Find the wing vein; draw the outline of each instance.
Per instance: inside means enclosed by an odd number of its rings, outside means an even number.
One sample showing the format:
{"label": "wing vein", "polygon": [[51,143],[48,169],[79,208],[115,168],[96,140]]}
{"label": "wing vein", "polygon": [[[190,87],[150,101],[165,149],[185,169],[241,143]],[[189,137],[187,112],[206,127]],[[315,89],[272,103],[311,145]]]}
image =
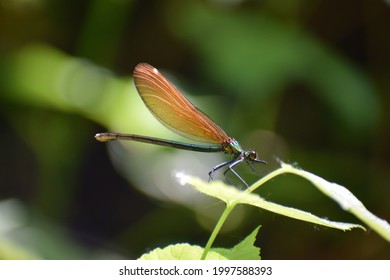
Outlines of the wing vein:
{"label": "wing vein", "polygon": [[143,63],[137,65],[134,71],[134,79],[136,87],[140,96],[149,110],[161,123],[174,132],[187,138],[199,141],[217,144],[221,144],[228,139],[227,134],[213,121],[205,114],[197,108],[186,98],[162,75],[153,66]]}

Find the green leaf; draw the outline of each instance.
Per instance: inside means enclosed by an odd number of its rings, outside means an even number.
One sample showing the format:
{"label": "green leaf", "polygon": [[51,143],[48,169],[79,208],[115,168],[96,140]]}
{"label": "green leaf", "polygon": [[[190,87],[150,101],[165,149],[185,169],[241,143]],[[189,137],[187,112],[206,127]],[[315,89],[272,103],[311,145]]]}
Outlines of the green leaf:
{"label": "green leaf", "polygon": [[360,200],[355,197],[349,190],[342,186],[336,183],[329,182],[320,177],[313,174],[309,172],[299,169],[293,167],[293,166],[283,163],[281,163],[281,169],[286,173],[292,173],[303,177],[310,181],[323,193],[331,198],[339,204],[343,210],[347,211],[351,213],[371,227],[375,231],[385,239],[390,242],[390,225],[387,221],[376,216],[367,209]]}
{"label": "green leaf", "polygon": [[[256,236],[259,230],[260,226],[254,230],[254,231],[238,244],[231,249],[219,248],[215,248],[210,250],[207,255],[206,260],[260,260],[260,248],[253,245],[256,239]],[[181,244],[170,245],[164,248],[157,248],[150,252],[143,255],[138,259],[143,260],[199,260],[203,252],[204,248],[194,245],[185,243]]]}
{"label": "green leaf", "polygon": [[254,188],[259,186],[261,181],[263,184],[267,178],[274,177],[275,172],[281,173],[279,169],[266,176],[265,177],[248,189],[244,191],[238,189],[232,186],[229,186],[220,181],[215,181],[208,183],[197,178],[189,177],[182,178],[200,192],[224,201],[228,207],[233,207],[237,204],[247,204],[292,218],[320,225],[343,230],[350,230],[356,227],[364,229],[361,225],[331,221],[327,219],[318,217],[308,212],[267,201],[257,194],[251,193]]}
{"label": "green leaf", "polygon": [[[142,255],[139,259],[142,260],[199,260],[202,254],[204,249],[202,247],[185,243],[181,244],[170,245],[164,248],[158,248],[148,253]],[[210,251],[207,256],[206,260],[225,260],[227,258],[218,253],[213,251]]]}
{"label": "green leaf", "polygon": [[231,249],[216,248],[212,250],[212,252],[216,252],[222,255],[228,259],[231,260],[259,260],[261,259],[260,254],[260,248],[253,245],[256,239],[256,236],[258,233],[260,227],[259,225],[254,231],[238,244]]}

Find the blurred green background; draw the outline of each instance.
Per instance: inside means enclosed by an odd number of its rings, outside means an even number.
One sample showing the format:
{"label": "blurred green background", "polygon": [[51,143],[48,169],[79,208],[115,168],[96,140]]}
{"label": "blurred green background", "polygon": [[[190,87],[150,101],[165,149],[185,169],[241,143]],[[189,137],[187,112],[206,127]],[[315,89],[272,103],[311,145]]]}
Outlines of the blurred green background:
{"label": "blurred green background", "polygon": [[[180,171],[207,179],[207,172],[216,164],[229,158],[224,155],[210,155],[133,143],[99,143],[92,138],[96,132],[113,131],[184,140],[167,130],[152,117],[136,93],[131,76],[134,66],[140,62],[146,62],[158,68],[194,103],[201,108],[247,149],[256,149],[268,165],[259,167],[263,175],[276,168],[275,158],[295,163],[304,169],[345,186],[361,200],[371,212],[390,221],[390,126],[389,121],[390,51],[390,1],[263,0],[153,1],[110,0],[0,0],[0,122],[1,126],[0,213],[0,258],[87,259],[133,259],[154,248],[182,241],[204,246],[222,208],[221,203],[206,198],[177,183],[175,172]],[[346,232],[319,227],[248,207],[241,207],[233,212],[215,246],[233,247],[258,225],[262,225],[257,242],[264,259],[390,259],[390,245],[374,232],[357,230]],[[287,174],[262,187],[260,194],[268,200],[295,207],[338,221],[359,222],[303,180]],[[244,164],[238,170],[250,183],[262,175],[252,174]]]}

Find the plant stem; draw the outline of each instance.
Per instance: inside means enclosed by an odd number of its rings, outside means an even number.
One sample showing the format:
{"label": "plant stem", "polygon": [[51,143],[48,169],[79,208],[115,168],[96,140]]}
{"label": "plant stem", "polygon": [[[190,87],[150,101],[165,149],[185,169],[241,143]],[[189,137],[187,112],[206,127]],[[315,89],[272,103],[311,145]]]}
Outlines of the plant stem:
{"label": "plant stem", "polygon": [[284,166],[281,167],[268,174],[262,178],[245,190],[245,192],[250,193],[254,191],[259,187],[264,184],[268,181],[275,177],[279,176],[281,174],[288,172],[286,169],[288,169]]}
{"label": "plant stem", "polygon": [[228,216],[235,206],[236,205],[235,203],[233,204],[227,205],[227,206],[219,219],[207,243],[202,254],[201,258],[200,259],[204,261],[215,239],[222,227]]}
{"label": "plant stem", "polygon": [[[226,208],[222,214],[215,227],[205,247],[201,257],[201,260],[205,260],[206,257],[215,239],[227,218],[230,213],[234,208],[237,203],[236,202],[232,202],[226,206]],[[255,184],[250,187],[245,191],[248,192],[252,192],[260,186],[266,182],[274,177],[275,177],[284,172],[283,167],[279,168],[279,169],[264,177]]]}
{"label": "plant stem", "polygon": [[[201,261],[205,259],[215,239],[222,227],[227,218],[230,213],[234,208],[237,203],[235,201],[231,201],[231,202],[227,204],[226,208],[222,214],[213,231],[205,247],[201,257]],[[265,176],[250,187],[244,192],[246,192],[250,193],[257,189],[260,186],[269,180],[281,174],[286,172],[286,167],[283,166],[278,169]]]}

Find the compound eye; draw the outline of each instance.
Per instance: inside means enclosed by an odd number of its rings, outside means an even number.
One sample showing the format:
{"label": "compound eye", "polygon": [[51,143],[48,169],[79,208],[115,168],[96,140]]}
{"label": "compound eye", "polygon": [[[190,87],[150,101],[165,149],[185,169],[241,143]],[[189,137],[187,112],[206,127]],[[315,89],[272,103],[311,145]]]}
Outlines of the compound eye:
{"label": "compound eye", "polygon": [[257,159],[258,156],[256,152],[254,151],[249,151],[249,153],[248,157],[250,160],[254,160]]}

